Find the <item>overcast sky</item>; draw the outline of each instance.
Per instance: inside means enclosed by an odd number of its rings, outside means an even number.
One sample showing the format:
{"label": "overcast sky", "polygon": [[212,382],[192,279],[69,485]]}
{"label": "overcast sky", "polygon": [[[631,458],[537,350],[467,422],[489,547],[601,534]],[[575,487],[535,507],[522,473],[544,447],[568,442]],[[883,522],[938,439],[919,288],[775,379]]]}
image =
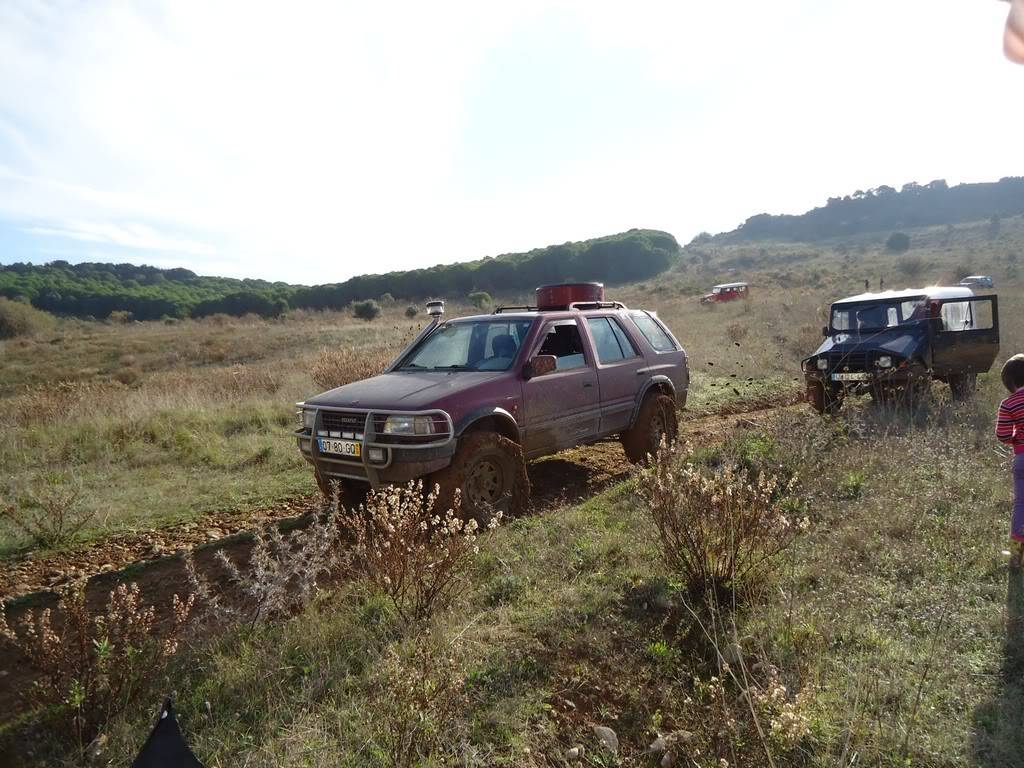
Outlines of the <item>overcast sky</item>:
{"label": "overcast sky", "polygon": [[945,178],[951,183],[1023,175],[1024,72],[1002,59],[1001,38],[1006,5],[989,0],[814,0],[647,2],[383,3],[137,2],[4,0],[0,5],[0,261],[124,261],[190,268],[200,273],[312,283],[337,281],[356,274],[458,261],[643,227],[666,229],[684,243],[700,230],[723,231],[758,212],[799,212],[860,188]]}

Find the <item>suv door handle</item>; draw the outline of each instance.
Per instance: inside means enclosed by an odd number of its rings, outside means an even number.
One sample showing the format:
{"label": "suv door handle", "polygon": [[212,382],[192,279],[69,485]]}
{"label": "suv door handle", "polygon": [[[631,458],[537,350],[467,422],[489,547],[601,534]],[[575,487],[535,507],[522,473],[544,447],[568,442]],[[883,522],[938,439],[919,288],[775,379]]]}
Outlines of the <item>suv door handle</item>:
{"label": "suv door handle", "polygon": [[583,384],[583,388],[590,388],[594,387],[593,382],[584,382]]}

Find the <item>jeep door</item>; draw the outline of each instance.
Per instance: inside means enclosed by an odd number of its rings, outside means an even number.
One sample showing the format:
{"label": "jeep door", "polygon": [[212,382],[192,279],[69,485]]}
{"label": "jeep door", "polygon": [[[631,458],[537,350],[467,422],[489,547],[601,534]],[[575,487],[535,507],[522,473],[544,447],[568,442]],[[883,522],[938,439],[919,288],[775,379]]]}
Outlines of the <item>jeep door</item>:
{"label": "jeep door", "polygon": [[524,382],[523,391],[526,416],[525,421],[524,446],[527,457],[541,456],[584,442],[599,435],[600,409],[598,379],[592,351],[585,342],[585,336],[576,319],[546,321],[526,360],[539,355],[553,355],[556,359],[556,369],[544,375],[534,377]]}
{"label": "jeep door", "polygon": [[961,373],[979,373],[989,371],[998,354],[999,344],[998,304],[996,296],[981,296],[932,301],[932,368],[937,376]]}
{"label": "jeep door", "polygon": [[597,370],[600,393],[600,434],[605,435],[618,433],[628,429],[636,401],[637,390],[640,382],[638,376],[647,365],[637,346],[616,316],[587,317],[586,323],[597,360]]}

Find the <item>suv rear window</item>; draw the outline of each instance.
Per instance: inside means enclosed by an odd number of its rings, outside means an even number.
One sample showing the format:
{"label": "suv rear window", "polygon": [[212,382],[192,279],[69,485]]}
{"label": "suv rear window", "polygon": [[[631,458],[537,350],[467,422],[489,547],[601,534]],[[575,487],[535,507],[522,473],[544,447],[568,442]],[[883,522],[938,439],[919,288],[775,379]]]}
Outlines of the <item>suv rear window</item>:
{"label": "suv rear window", "polygon": [[617,322],[611,318],[599,317],[597,318],[588,318],[587,322],[594,340],[599,361],[606,364],[637,356],[637,352],[633,345]]}
{"label": "suv rear window", "polygon": [[630,311],[630,316],[634,323],[656,352],[676,351],[676,345],[655,319],[647,312],[640,310]]}

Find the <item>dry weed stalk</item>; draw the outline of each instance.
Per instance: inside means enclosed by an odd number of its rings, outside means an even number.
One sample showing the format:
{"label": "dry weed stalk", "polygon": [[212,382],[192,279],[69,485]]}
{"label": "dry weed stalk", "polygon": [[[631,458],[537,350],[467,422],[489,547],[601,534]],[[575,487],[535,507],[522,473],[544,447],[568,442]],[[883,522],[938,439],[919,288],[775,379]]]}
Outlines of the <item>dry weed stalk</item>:
{"label": "dry weed stalk", "polygon": [[104,614],[93,617],[86,604],[84,584],[79,583],[68,587],[60,596],[56,615],[49,609],[27,612],[16,629],[10,626],[0,605],[0,636],[15,645],[40,674],[32,689],[37,704],[55,706],[60,713],[68,716],[79,749],[83,749],[105,726],[110,719],[131,706],[151,679],[178,650],[179,641],[189,624],[195,602],[194,595],[185,600],[173,595],[171,621],[160,629],[158,638],[154,631],[155,608],[144,605],[137,584],[120,584],[111,591]]}
{"label": "dry weed stalk", "polygon": [[372,680],[373,695],[369,703],[369,714],[375,727],[375,745],[396,768],[422,765],[446,749],[452,757],[457,744],[459,713],[467,702],[464,681],[455,643],[439,643],[429,631],[415,635],[411,651],[404,655],[397,648],[390,649],[379,664]]}
{"label": "dry weed stalk", "polygon": [[249,598],[245,606],[236,606],[223,599],[221,591],[215,590],[197,570],[190,555],[186,560],[186,569],[191,587],[206,609],[220,619],[246,622],[253,626],[259,621],[292,615],[308,604],[316,594],[320,577],[331,571],[338,561],[340,533],[337,506],[325,517],[315,516],[309,526],[286,537],[274,525],[256,535],[248,570],[243,570],[222,551],[217,552],[217,560],[226,569],[228,579]]}
{"label": "dry weed stalk", "polygon": [[[477,539],[480,528],[475,520],[464,521],[459,517],[458,490],[453,508],[440,512],[435,511],[439,493],[437,486],[424,497],[422,481],[414,481],[403,487],[389,487],[371,491],[364,506],[341,513],[341,524],[353,540],[349,560],[350,570],[388,595],[405,621],[421,621],[451,603],[478,551]],[[491,520],[487,529],[498,527],[501,517],[498,511]]]}
{"label": "dry weed stalk", "polygon": [[728,464],[716,471],[687,464],[689,448],[677,443],[660,449],[656,461],[638,470],[639,490],[657,529],[662,556],[669,568],[681,577],[695,595],[707,590],[720,593],[747,580],[790,545],[796,532],[806,521],[791,520],[784,512],[781,500],[795,485],[795,477],[785,483],[762,472],[752,482],[741,468]]}
{"label": "dry weed stalk", "polygon": [[27,537],[35,547],[51,548],[66,542],[77,534],[95,515],[95,510],[80,508],[82,493],[80,485],[50,483],[26,493],[23,500],[13,503],[5,503],[0,498],[0,521]]}

